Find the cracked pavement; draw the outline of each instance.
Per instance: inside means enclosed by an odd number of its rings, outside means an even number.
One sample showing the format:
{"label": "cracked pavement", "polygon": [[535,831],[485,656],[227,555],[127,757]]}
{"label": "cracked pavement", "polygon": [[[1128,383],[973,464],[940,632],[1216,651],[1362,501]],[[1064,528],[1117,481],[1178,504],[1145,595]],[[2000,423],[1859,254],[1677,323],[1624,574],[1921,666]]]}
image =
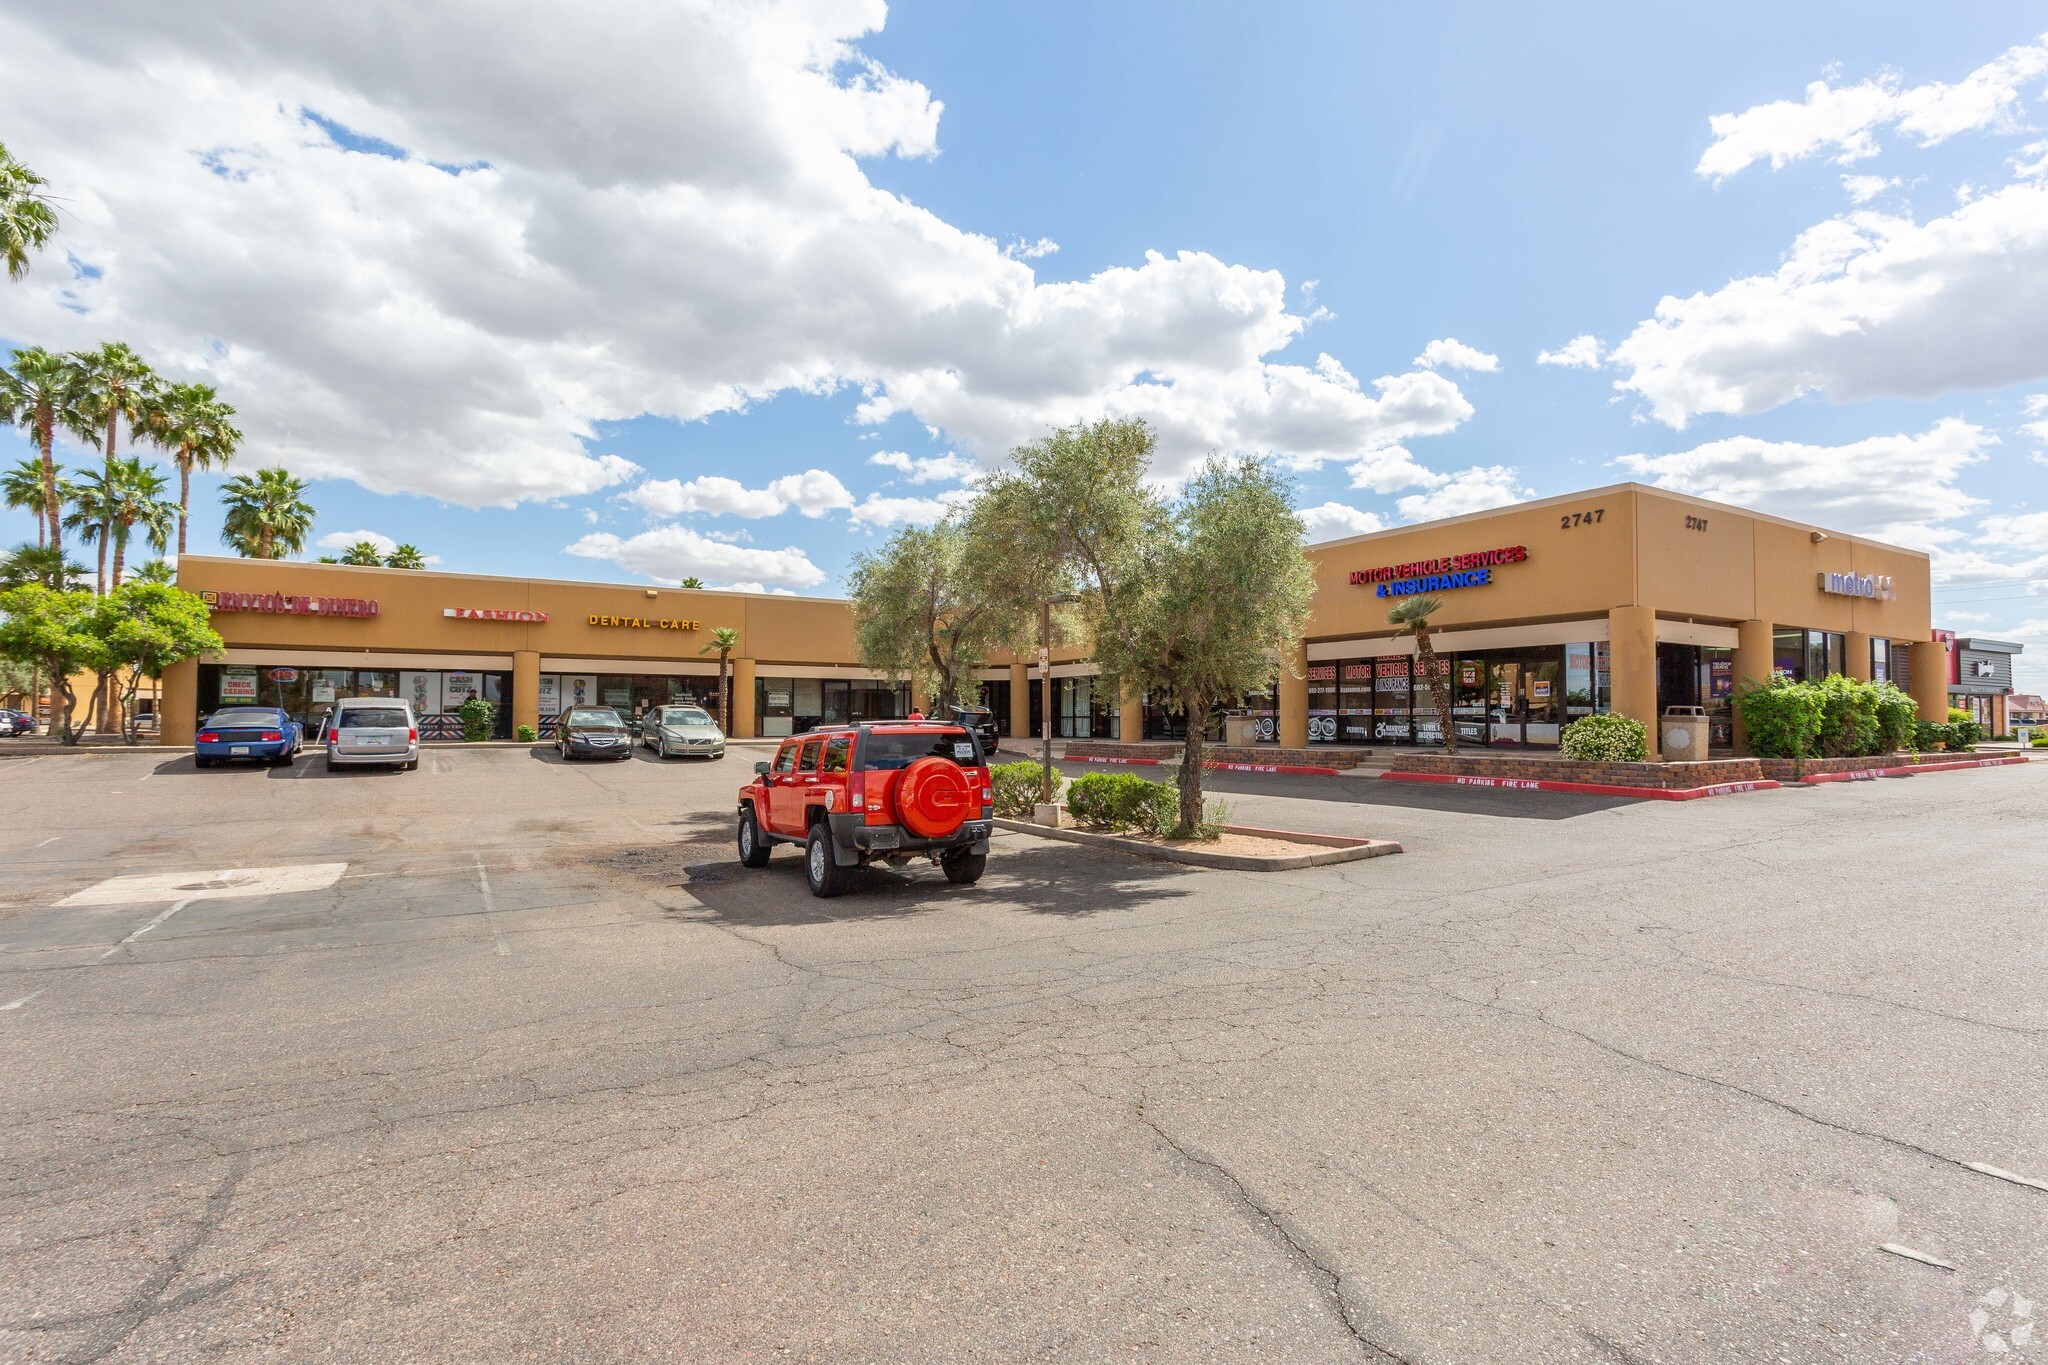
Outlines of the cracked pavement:
{"label": "cracked pavement", "polygon": [[[1231,773],[1214,782],[1244,823],[1399,838],[1405,856],[1273,875],[1202,871],[1004,834],[979,887],[951,887],[935,869],[869,873],[855,896],[814,901],[791,851],[751,873],[731,853],[729,804],[753,751],[715,763],[573,764],[518,750],[431,751],[418,774],[194,768],[148,754],[0,762],[13,820],[0,838],[0,1134],[0,1359],[747,1360],[1956,1361],[1979,1349],[1970,1317],[1991,1292],[2048,1301],[2048,1192],[1985,1175],[1972,1162],[2048,1179],[2048,764],[1666,804]],[[164,904],[58,907],[58,900],[113,875],[342,862],[324,890],[195,900],[140,938]],[[1888,1242],[1955,1264],[1952,1273],[1881,1252]]]}

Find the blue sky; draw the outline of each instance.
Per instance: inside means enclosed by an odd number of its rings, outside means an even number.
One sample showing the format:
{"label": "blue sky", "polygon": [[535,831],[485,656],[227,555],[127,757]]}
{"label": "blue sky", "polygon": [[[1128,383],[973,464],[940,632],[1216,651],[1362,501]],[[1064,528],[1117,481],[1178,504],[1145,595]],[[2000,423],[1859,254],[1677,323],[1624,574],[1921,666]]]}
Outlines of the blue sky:
{"label": "blue sky", "polygon": [[[136,4],[111,29],[23,5],[0,6],[0,35],[37,73],[0,94],[0,139],[71,198],[63,246],[0,297],[0,339],[60,346],[129,338],[171,374],[215,381],[252,433],[242,466],[279,461],[316,478],[317,536],[363,531],[420,545],[448,568],[586,578],[678,577],[833,593],[851,555],[904,522],[936,515],[965,472],[1051,420],[1135,410],[1164,422],[1168,473],[1213,446],[1269,452],[1292,468],[1321,535],[1636,477],[1917,545],[1936,553],[1941,624],[2029,641],[2035,689],[2048,680],[2048,399],[2048,247],[2035,227],[2048,82],[2027,52],[2047,28],[2036,5],[1115,6],[816,5],[731,24],[680,22],[658,8],[564,37],[515,19],[470,49],[460,5],[322,32],[196,5],[173,16]],[[197,481],[194,549],[217,544],[216,478]],[[1598,365],[1537,364],[1578,336],[1594,338]],[[199,100],[152,87],[183,67],[216,88]],[[1493,360],[1480,363],[1417,359],[1445,338]],[[83,88],[114,91],[90,111],[53,96]],[[471,52],[464,75],[435,67],[439,52]],[[0,536],[31,537],[28,518],[6,513]],[[1661,299],[1695,300],[1657,328]]]}

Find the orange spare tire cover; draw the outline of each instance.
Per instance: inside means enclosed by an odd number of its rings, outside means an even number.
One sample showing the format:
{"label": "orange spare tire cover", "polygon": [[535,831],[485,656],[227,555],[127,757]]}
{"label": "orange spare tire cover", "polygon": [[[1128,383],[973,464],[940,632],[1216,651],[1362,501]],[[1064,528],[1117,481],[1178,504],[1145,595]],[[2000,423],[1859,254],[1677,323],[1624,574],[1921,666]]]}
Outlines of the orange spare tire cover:
{"label": "orange spare tire cover", "polygon": [[957,765],[942,758],[927,756],[916,760],[905,768],[898,779],[896,802],[899,819],[912,833],[925,838],[938,838],[954,833],[968,817],[971,790],[966,774]]}

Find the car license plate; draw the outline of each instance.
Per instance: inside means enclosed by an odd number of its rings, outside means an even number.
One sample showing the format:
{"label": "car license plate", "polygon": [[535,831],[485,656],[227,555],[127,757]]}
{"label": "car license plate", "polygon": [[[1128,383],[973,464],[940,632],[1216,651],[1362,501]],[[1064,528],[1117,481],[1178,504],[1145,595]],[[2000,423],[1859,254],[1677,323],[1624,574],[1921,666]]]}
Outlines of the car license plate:
{"label": "car license plate", "polygon": [[368,746],[383,746],[387,743],[387,739],[383,737],[364,737],[360,742]]}
{"label": "car license plate", "polygon": [[230,751],[231,755],[248,755],[251,749],[247,746],[231,746]]}

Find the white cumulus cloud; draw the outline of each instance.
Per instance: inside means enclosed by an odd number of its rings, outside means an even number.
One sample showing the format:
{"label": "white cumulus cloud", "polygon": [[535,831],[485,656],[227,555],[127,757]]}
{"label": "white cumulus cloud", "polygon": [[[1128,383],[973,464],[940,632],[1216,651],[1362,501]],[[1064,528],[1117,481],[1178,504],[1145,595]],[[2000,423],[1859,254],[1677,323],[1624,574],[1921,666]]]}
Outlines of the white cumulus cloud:
{"label": "white cumulus cloud", "polygon": [[804,589],[824,582],[826,576],[799,547],[771,550],[739,546],[709,538],[685,526],[661,526],[624,539],[612,533],[591,533],[564,547],[566,553],[604,561],[671,585],[687,577],[762,582]]}
{"label": "white cumulus cloud", "polygon": [[950,511],[966,502],[972,496],[965,490],[949,490],[932,497],[891,497],[872,493],[851,512],[853,522],[872,528],[884,528],[901,524],[930,525],[940,520]]}
{"label": "white cumulus cloud", "polygon": [[381,554],[388,555],[397,548],[398,542],[390,537],[370,530],[336,531],[321,536],[315,543],[318,548],[331,551],[344,551],[361,542],[367,541],[374,545]]}
{"label": "white cumulus cloud", "polygon": [[1774,168],[1819,152],[1829,152],[1844,165],[1878,153],[1877,130],[1891,125],[1929,147],[1965,131],[1988,128],[2014,129],[2026,89],[2048,71],[2048,36],[2043,41],[2015,46],[1954,84],[1934,82],[1908,87],[1889,75],[1838,88],[1825,80],[1809,83],[1802,101],[1778,100],[1710,118],[1713,139],[1695,167],[1696,173],[1720,180],[1766,158]]}
{"label": "white cumulus cloud", "polygon": [[867,463],[896,470],[907,475],[911,484],[963,481],[979,472],[980,467],[976,462],[950,452],[937,457],[914,457],[903,451],[883,451],[870,456]]}
{"label": "white cumulus cloud", "polygon": [[770,517],[794,509],[811,518],[854,505],[852,495],[832,473],[814,468],[798,474],[777,478],[762,488],[748,488],[737,480],[713,474],[689,480],[650,480],[618,496],[657,518],[672,518],[688,514],[731,515],[746,518]]}
{"label": "white cumulus cloud", "polygon": [[1814,392],[1838,402],[1890,396],[1924,398],[1959,389],[1983,389],[2048,376],[2048,183],[2008,185],[1922,224],[1909,217],[1859,211],[1802,232],[1778,269],[1684,298],[1668,297],[1613,352],[1611,362],[1629,371],[1616,387],[1643,395],[1656,418],[1678,429],[1699,413],[1753,414]]}
{"label": "white cumulus cloud", "polygon": [[1535,491],[1523,483],[1516,468],[1496,465],[1471,467],[1443,477],[1427,492],[1397,499],[1397,510],[1403,519],[1410,522],[1431,520],[1481,511],[1534,498]]}
{"label": "white cumulus cloud", "polygon": [[1840,179],[1844,189],[1853,202],[1860,205],[1869,201],[1886,190],[1897,186],[1901,183],[1898,177],[1886,177],[1874,175],[1843,174]]}
{"label": "white cumulus cloud", "polygon": [[1556,349],[1539,351],[1537,361],[1538,365],[1575,368],[1597,368],[1602,362],[1602,348],[1598,338],[1589,334],[1583,334],[1573,338]]}
{"label": "white cumulus cloud", "polygon": [[1384,522],[1376,514],[1333,501],[1327,501],[1317,506],[1300,509],[1298,514],[1305,526],[1308,539],[1313,542],[1363,534],[1384,529]]}
{"label": "white cumulus cloud", "polygon": [[1030,263],[1050,242],[1003,247],[869,181],[863,159],[935,155],[943,104],[923,83],[880,67],[859,46],[887,17],[881,0],[788,0],[759,4],[617,0],[598,22],[567,23],[548,7],[368,0],[348,7],[259,5],[250,0],[107,0],[104,4],[15,6],[0,15],[0,124],[10,149],[48,176],[67,202],[63,248],[93,270],[70,275],[48,254],[8,297],[8,335],[64,349],[124,337],[178,377],[212,381],[239,407],[248,447],[296,472],[481,506],[589,495],[631,480],[632,464],[589,449],[603,423],[649,415],[689,422],[791,392],[863,391],[862,421],[904,412],[985,463],[1052,425],[1107,415],[1145,416],[1161,432],[1160,472],[1174,477],[1212,450],[1257,451],[1306,465],[1457,427],[1473,410],[1454,382],[1427,370],[1358,381],[1335,359],[1304,366],[1274,360],[1312,321],[1288,310],[1282,276],[1201,253],[1157,254],[1074,281],[1039,282]]}
{"label": "white cumulus cloud", "polygon": [[1419,367],[1428,369],[1449,368],[1483,372],[1493,372],[1499,369],[1498,357],[1465,344],[1454,338],[1443,338],[1430,341],[1412,363]]}
{"label": "white cumulus cloud", "polygon": [[1986,459],[1997,438],[1973,423],[1949,417],[1921,434],[1882,435],[1840,445],[1776,442],[1748,436],[1730,437],[1668,455],[1625,454],[1615,461],[1636,476],[1661,487],[1877,538],[1929,549],[1943,538],[1938,529],[1930,537],[1929,524],[1953,520],[1982,508],[1983,500],[1964,492],[1957,481],[1963,470]]}

